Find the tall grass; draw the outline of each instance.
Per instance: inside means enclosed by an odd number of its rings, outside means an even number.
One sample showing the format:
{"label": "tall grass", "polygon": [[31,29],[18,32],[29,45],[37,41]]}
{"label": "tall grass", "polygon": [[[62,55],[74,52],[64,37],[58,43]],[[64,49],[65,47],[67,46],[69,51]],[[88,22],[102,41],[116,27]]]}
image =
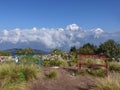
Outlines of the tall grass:
{"label": "tall grass", "polygon": [[[17,88],[17,89],[18,90],[24,90],[19,86],[24,86],[26,82],[27,82],[36,78],[37,78],[37,73],[39,72],[39,68],[35,65],[30,65],[18,64],[20,65],[13,63],[9,63],[11,64],[6,63],[2,63],[4,64],[0,64],[0,88],[2,88],[2,90],[16,90],[16,89],[11,89],[12,88]],[[17,87],[16,85],[17,83]]]}
{"label": "tall grass", "polygon": [[93,90],[120,90],[120,74],[118,73],[112,73],[108,76],[110,77],[101,78],[97,78],[96,81],[96,88]]}
{"label": "tall grass", "polygon": [[116,62],[109,62],[109,70],[112,71],[119,72],[120,74],[120,63]]}

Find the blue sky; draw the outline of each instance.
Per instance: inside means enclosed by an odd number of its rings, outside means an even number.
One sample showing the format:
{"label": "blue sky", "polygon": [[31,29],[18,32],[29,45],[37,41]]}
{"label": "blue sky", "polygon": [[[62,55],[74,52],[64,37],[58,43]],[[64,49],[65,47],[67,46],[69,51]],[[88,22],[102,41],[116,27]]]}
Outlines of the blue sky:
{"label": "blue sky", "polygon": [[120,0],[0,0],[0,30],[6,29],[23,28],[30,28],[35,27],[40,28],[44,27],[49,28],[64,28],[68,25],[74,23],[75,23],[84,29],[101,28],[105,31],[110,32],[120,31]]}

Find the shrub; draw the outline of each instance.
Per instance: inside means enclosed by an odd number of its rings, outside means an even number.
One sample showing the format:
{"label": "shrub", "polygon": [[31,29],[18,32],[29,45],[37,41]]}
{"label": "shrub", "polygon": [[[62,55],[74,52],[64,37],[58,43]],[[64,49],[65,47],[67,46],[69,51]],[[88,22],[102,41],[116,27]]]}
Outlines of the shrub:
{"label": "shrub", "polygon": [[53,79],[57,77],[57,72],[55,71],[50,71],[46,76],[47,79]]}
{"label": "shrub", "polygon": [[19,62],[35,62],[39,61],[39,58],[34,58],[36,57],[32,58],[34,57],[24,57],[20,58]]}
{"label": "shrub", "polygon": [[78,62],[78,60],[79,59],[75,58],[73,59],[69,61],[68,60],[68,65],[71,66],[76,66]]}
{"label": "shrub", "polygon": [[42,64],[44,66],[50,66],[50,61],[48,60],[44,60]]}
{"label": "shrub", "polygon": [[63,60],[44,60],[43,62],[43,66],[60,66],[61,67],[68,66],[67,62]]}

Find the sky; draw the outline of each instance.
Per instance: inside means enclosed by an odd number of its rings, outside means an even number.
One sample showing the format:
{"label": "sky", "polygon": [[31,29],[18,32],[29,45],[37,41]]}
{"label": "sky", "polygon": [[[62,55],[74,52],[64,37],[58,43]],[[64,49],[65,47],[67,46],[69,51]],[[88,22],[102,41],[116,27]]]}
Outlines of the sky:
{"label": "sky", "polygon": [[100,28],[108,32],[115,32],[120,31],[120,0],[0,0],[0,30],[5,30],[3,29],[11,30],[16,28],[27,29],[35,27],[38,28],[44,28],[42,27],[49,28],[66,28],[67,25],[75,23],[76,24],[83,29],[88,30],[95,28]]}

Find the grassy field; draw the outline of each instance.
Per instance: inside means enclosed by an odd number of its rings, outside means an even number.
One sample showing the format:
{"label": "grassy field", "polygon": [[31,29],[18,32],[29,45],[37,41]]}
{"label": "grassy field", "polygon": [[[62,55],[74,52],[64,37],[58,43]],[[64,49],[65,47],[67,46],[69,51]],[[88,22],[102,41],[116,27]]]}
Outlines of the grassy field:
{"label": "grassy field", "polygon": [[[58,64],[58,61],[56,65],[60,66],[58,67],[60,68],[52,68],[54,65],[52,61],[52,67],[48,65],[48,66],[43,67],[39,68],[37,65],[33,64],[17,64],[13,62],[5,62],[0,64],[0,90],[49,90],[47,89],[51,90],[55,89],[56,90],[62,90],[60,89],[67,90],[84,90],[82,89],[89,90],[120,90],[120,64],[116,62],[109,62],[109,76],[107,77],[102,73],[104,72],[103,68],[97,68],[97,70],[95,70],[92,68],[91,67],[83,71],[78,73],[76,67],[72,67],[67,65],[66,64],[64,68],[64,64],[60,62],[60,64]],[[62,66],[60,65],[61,63],[62,65]]]}

